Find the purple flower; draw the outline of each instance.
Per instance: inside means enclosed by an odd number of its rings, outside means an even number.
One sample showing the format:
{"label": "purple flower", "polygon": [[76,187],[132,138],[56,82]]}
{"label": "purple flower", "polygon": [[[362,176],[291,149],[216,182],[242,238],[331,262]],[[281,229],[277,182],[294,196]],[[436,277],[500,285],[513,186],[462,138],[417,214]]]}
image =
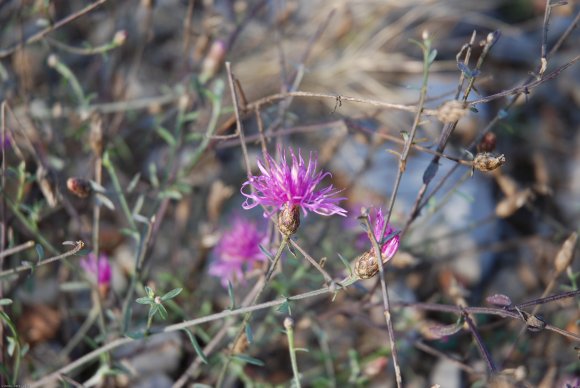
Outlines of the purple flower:
{"label": "purple flower", "polygon": [[[275,210],[289,209],[300,207],[305,215],[310,211],[327,216],[335,214],[346,216],[347,211],[337,204],[345,198],[335,196],[340,192],[331,185],[316,191],[316,186],[327,176],[332,175],[328,172],[316,171],[317,163],[317,156],[310,153],[309,160],[306,164],[299,151],[297,156],[291,148],[289,148],[292,162],[290,167],[287,162],[285,150],[282,153],[280,162],[276,162],[269,154],[265,155],[266,163],[258,162],[258,167],[263,175],[250,177],[242,186],[241,191],[247,198],[243,205],[243,209],[250,209],[260,205],[273,207],[272,212],[263,214],[270,217]],[[245,193],[243,189],[250,185],[255,189],[254,193]]]}
{"label": "purple flower", "polygon": [[85,259],[81,260],[80,265],[84,269],[88,276],[96,280],[98,285],[109,285],[111,281],[112,273],[111,267],[108,259],[106,255],[100,254],[97,261],[95,254],[90,252]]}
{"label": "purple flower", "polygon": [[[382,213],[382,209],[379,208],[378,212],[376,212],[376,215],[370,214],[370,221],[373,228],[374,235],[378,242],[381,247],[381,252],[383,263],[385,263],[393,257],[398,249],[399,245],[399,236],[398,234],[386,241],[381,244],[381,233],[385,223],[384,217]],[[383,240],[396,231],[390,224],[387,227],[383,236]]]}
{"label": "purple flower", "polygon": [[214,276],[221,278],[221,282],[224,287],[227,287],[228,281],[232,282],[244,279],[244,270],[251,266],[258,261],[264,261],[266,258],[259,246],[267,244],[266,234],[258,228],[256,223],[237,217],[233,220],[231,228],[224,232],[215,250],[215,259],[211,264],[209,268],[209,273]]}

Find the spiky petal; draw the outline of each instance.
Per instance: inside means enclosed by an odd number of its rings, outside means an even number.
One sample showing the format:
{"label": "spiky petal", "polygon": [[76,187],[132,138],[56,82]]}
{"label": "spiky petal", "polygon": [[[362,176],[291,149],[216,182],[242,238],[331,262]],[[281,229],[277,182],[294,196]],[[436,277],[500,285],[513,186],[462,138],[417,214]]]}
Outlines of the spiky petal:
{"label": "spiky petal", "polygon": [[[261,205],[273,208],[271,212],[266,212],[264,216],[269,216],[284,207],[291,208],[296,206],[300,207],[305,215],[310,211],[327,216],[336,214],[346,216],[347,211],[337,204],[346,198],[336,196],[340,191],[330,185],[321,189],[316,188],[326,176],[332,176],[329,172],[317,171],[317,156],[311,152],[307,164],[303,159],[299,150],[297,156],[290,147],[291,165],[287,164],[286,151],[281,151],[281,160],[277,163],[269,154],[265,154],[265,162],[258,161],[258,166],[262,175],[250,177],[242,186],[241,192],[246,198],[242,208],[249,209]],[[250,194],[243,191],[249,186],[253,186],[255,192]]]}

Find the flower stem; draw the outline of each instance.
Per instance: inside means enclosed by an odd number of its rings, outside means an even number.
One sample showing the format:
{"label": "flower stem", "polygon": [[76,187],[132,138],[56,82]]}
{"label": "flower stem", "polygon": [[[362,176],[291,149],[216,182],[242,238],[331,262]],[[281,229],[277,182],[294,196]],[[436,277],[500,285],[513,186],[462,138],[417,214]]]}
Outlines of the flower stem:
{"label": "flower stem", "polygon": [[294,377],[295,384],[294,387],[301,388],[300,377],[297,364],[296,354],[296,350],[294,344],[294,332],[293,328],[294,324],[293,320],[289,317],[287,317],[284,322],[285,327],[288,340],[289,351],[290,355],[291,365]]}
{"label": "flower stem", "polygon": [[[255,305],[268,284],[278,264],[283,251],[286,247],[289,240],[289,236],[284,236],[268,271],[265,276],[261,287],[254,297],[250,304],[251,305]],[[229,356],[231,356],[238,342],[244,333],[247,325],[252,316],[253,312],[247,312],[233,341]],[[231,357],[228,357],[220,373],[216,387],[221,387],[227,371],[231,362]]]}

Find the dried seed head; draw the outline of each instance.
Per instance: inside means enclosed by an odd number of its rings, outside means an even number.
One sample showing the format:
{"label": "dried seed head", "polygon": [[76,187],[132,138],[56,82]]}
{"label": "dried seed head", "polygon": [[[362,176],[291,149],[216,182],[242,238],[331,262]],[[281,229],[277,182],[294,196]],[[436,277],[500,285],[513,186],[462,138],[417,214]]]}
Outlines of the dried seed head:
{"label": "dried seed head", "polygon": [[278,219],[278,223],[279,231],[285,236],[290,236],[294,234],[297,230],[300,225],[300,219],[299,206],[286,204],[282,210],[279,214]]}
{"label": "dried seed head", "polygon": [[80,198],[87,198],[90,194],[92,190],[91,185],[89,181],[81,178],[73,178],[75,177],[67,179],[67,188],[71,193]]}
{"label": "dried seed head", "polygon": [[379,270],[376,258],[372,251],[368,251],[361,255],[355,262],[354,269],[354,273],[361,279],[368,279],[374,277],[379,271]]}
{"label": "dried seed head", "polygon": [[465,106],[462,102],[455,100],[451,100],[442,104],[437,110],[436,116],[438,120],[444,123],[453,123],[458,121],[467,114],[467,110]]}
{"label": "dried seed head", "polygon": [[120,30],[116,32],[113,39],[113,43],[117,46],[120,46],[124,44],[127,38],[127,32],[124,30]]}
{"label": "dried seed head", "polygon": [[221,67],[223,63],[227,53],[227,48],[225,42],[221,40],[217,40],[213,42],[207,55],[204,59],[202,63],[202,68],[200,77],[201,83],[205,82],[210,79],[217,74]]}
{"label": "dried seed head", "polygon": [[477,148],[478,153],[486,153],[494,151],[496,146],[497,140],[497,136],[492,132],[487,132],[482,139],[478,145]]}
{"label": "dried seed head", "polygon": [[486,172],[491,171],[496,169],[505,163],[506,159],[503,154],[499,155],[500,156],[485,152],[483,153],[478,153],[473,161],[473,167],[480,171]]}
{"label": "dried seed head", "polygon": [[554,265],[557,272],[561,273],[571,264],[574,257],[574,250],[578,236],[578,232],[573,232],[564,243],[561,248],[556,257]]}
{"label": "dried seed head", "polygon": [[248,347],[249,343],[248,339],[245,332],[242,335],[234,345],[231,352],[232,354],[233,355],[245,353]]}
{"label": "dried seed head", "polygon": [[534,332],[538,332],[544,329],[546,325],[546,323],[542,317],[538,315],[533,315],[531,314],[527,316],[526,321],[527,329],[530,331]]}
{"label": "dried seed head", "polygon": [[528,201],[534,197],[534,193],[530,189],[526,189],[504,199],[497,204],[495,211],[496,215],[501,218],[506,218],[514,214],[518,210],[525,205]]}
{"label": "dried seed head", "polygon": [[56,178],[54,172],[51,171],[42,166],[39,166],[36,172],[36,177],[41,191],[50,207],[53,208],[58,204],[59,194],[56,184]]}

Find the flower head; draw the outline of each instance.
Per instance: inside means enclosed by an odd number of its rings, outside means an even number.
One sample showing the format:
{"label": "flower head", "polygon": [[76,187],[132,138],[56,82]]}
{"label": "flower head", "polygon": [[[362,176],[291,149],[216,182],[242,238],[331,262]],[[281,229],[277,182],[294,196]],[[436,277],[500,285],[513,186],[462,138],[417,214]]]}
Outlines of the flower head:
{"label": "flower head", "polygon": [[98,261],[94,253],[90,252],[85,259],[81,260],[80,265],[84,269],[88,276],[96,280],[98,285],[108,286],[111,281],[112,273],[111,266],[108,259],[106,255],[100,253]]}
{"label": "flower head", "polygon": [[[380,239],[385,222],[381,208],[373,216],[372,212],[370,216],[370,221],[373,227],[373,233],[379,244],[381,252],[382,263],[384,264],[390,260],[395,254],[399,246],[399,236],[391,226],[387,225],[384,236]],[[359,278],[366,279],[374,276],[380,271],[378,264],[374,248],[362,254],[355,262],[354,271]]]}
{"label": "flower head", "polygon": [[241,280],[244,278],[244,270],[258,261],[264,261],[266,258],[259,246],[267,243],[265,234],[260,230],[255,222],[248,221],[237,216],[233,221],[231,228],[225,231],[215,250],[215,260],[210,264],[209,273],[214,276],[221,278],[222,285],[226,288],[228,281]]}
{"label": "flower head", "polygon": [[387,238],[395,232],[395,229],[388,225],[383,236],[383,242],[382,245],[380,239],[381,235],[385,222],[384,217],[382,213],[382,209],[379,208],[374,217],[371,213],[370,220],[373,225],[373,231],[374,235],[378,242],[381,249],[381,253],[383,262],[390,260],[395,254],[398,249],[399,245],[399,234],[395,235],[386,241],[384,241],[386,237]]}
{"label": "flower head", "polygon": [[[317,163],[317,157],[311,153],[307,164],[303,159],[299,150],[297,156],[290,147],[291,166],[288,165],[285,150],[282,153],[280,162],[276,162],[269,154],[265,155],[265,164],[258,160],[258,167],[263,175],[250,177],[242,186],[241,191],[247,198],[243,205],[243,209],[250,209],[258,205],[270,206],[274,208],[273,212],[264,214],[269,217],[274,211],[285,208],[290,209],[297,207],[301,208],[305,216],[310,211],[326,216],[335,214],[346,216],[347,211],[337,204],[345,198],[335,196],[340,192],[331,185],[318,190],[316,188],[325,177],[332,175],[328,172],[316,171]],[[251,185],[256,193],[245,193],[243,189]]]}

